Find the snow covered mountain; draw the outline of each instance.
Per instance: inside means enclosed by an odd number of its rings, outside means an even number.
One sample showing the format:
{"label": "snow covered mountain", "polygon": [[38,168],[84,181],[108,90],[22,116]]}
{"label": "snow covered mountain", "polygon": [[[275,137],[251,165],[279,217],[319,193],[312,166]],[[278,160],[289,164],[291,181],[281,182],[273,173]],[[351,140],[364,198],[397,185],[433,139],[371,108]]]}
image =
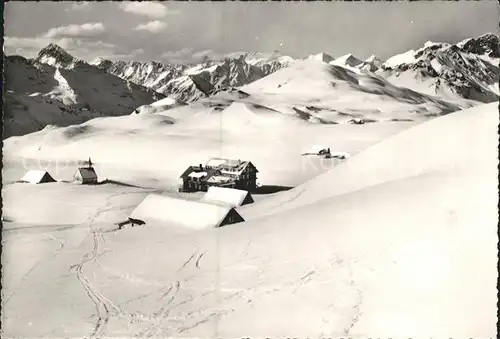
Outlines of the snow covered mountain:
{"label": "snow covered mountain", "polygon": [[[497,100],[498,96],[499,57],[498,46],[498,37],[492,34],[486,34],[479,37],[465,40],[455,45],[428,42],[421,48],[393,56],[384,62],[374,55],[365,60],[349,54],[335,58],[324,52],[307,56],[307,60],[314,60],[346,68],[356,73],[376,72],[380,76],[396,85],[409,88],[427,94],[441,97],[452,100],[459,99],[469,99],[481,102],[489,102]],[[136,62],[112,61],[99,59],[94,62],[96,66],[122,78],[155,90],[170,96],[180,102],[192,102],[208,96],[218,89],[226,87],[239,87],[250,83],[295,63],[295,59],[276,52],[272,54],[254,53],[231,53],[221,60],[207,60],[197,65],[170,65],[157,62]]]}
{"label": "snow covered mountain", "polygon": [[370,56],[370,57],[363,61],[358,65],[357,65],[360,70],[374,72],[379,69],[380,69],[383,63],[383,61],[375,55]]}
{"label": "snow covered mountain", "polygon": [[48,125],[59,125],[63,126],[80,123],[94,117],[105,116],[114,116],[128,114],[138,106],[148,104],[163,98],[161,94],[108,73],[72,56],[59,46],[52,44],[41,50],[36,59],[29,59],[19,56],[6,56],[5,61],[5,83],[6,97],[4,138],[14,135],[20,135],[36,131]]}
{"label": "snow covered mountain", "polygon": [[477,55],[482,58],[489,61],[497,66],[500,61],[500,54],[499,37],[494,34],[489,33],[481,36],[477,38],[472,38],[464,40],[456,45],[460,48],[460,49],[468,53],[472,53]]}
{"label": "snow covered mountain", "polygon": [[122,78],[166,94],[180,102],[192,102],[208,96],[215,91],[228,87],[237,87],[250,83],[289,65],[293,62],[292,58],[275,54],[267,55],[260,53],[237,53],[227,56],[221,60],[207,60],[197,65],[172,65],[156,62],[137,62],[113,61],[98,59],[91,63],[97,67]]}
{"label": "snow covered mountain", "polygon": [[481,102],[491,102],[499,100],[499,91],[498,84],[500,75],[499,60],[499,37],[492,34],[486,34],[477,38],[468,39],[456,44],[427,42],[422,48],[408,51],[390,58],[385,62],[377,72],[392,83],[410,88],[423,93],[440,96],[444,98],[462,98],[474,100]]}
{"label": "snow covered mountain", "polygon": [[323,52],[321,52],[316,54],[308,56],[307,59],[312,60],[314,60],[328,63],[334,60],[334,58],[328,54]]}
{"label": "snow covered mountain", "polygon": [[406,122],[422,121],[475,105],[465,100],[448,101],[401,87],[394,86],[386,80],[372,73],[354,72],[344,67],[330,64],[313,59],[296,61],[291,65],[247,85],[239,87],[224,87],[209,96],[179,108],[176,104],[160,102],[138,108],[134,113],[166,116],[175,120],[174,124],[185,124],[193,119],[196,127],[206,130],[212,127],[214,132],[219,130],[244,131],[255,129],[261,131],[273,127],[293,131],[303,125],[363,124],[367,123]]}
{"label": "snow covered mountain", "polygon": [[363,61],[350,53],[337,58],[333,58],[324,52],[306,58],[345,68],[356,73],[372,72],[398,86],[406,87],[425,94],[436,96],[449,100],[469,99],[479,102],[490,102],[498,100],[499,96],[498,80],[500,76],[499,62],[500,60],[499,37],[493,34],[485,34],[479,37],[467,39],[456,44],[427,42],[420,48],[395,55],[384,62],[374,55]]}
{"label": "snow covered mountain", "polygon": [[321,122],[340,123],[347,122],[354,123],[358,121],[373,122],[396,120],[420,120],[449,113],[464,108],[470,107],[472,103],[462,100],[449,101],[417,92],[407,88],[396,86],[384,79],[372,73],[366,73],[354,72],[345,67],[308,59],[296,62],[291,66],[280,70],[264,78],[242,87],[241,90],[265,102],[267,106],[277,111],[288,114],[297,115],[312,121]]}
{"label": "snow covered mountain", "polygon": [[109,73],[117,76],[123,79],[152,89],[157,91],[173,79],[179,77],[188,66],[184,65],[172,65],[155,61],[144,62],[134,61],[122,61],[120,60],[114,61],[98,58],[90,62],[90,64]]}
{"label": "snow covered mountain", "polygon": [[329,63],[334,65],[345,66],[354,67],[359,66],[362,62],[362,61],[351,54],[347,54],[343,56],[342,56],[331,61]]}

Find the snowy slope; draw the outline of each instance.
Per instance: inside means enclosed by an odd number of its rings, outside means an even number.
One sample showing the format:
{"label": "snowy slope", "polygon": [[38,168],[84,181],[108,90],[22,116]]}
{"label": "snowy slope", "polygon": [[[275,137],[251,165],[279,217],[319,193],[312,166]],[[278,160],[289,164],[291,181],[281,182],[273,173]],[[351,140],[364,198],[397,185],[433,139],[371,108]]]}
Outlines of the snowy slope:
{"label": "snowy slope", "polygon": [[4,101],[4,108],[3,121],[4,125],[3,134],[4,138],[32,133],[47,128],[49,129],[55,127],[52,125],[65,126],[82,123],[90,119],[102,116],[99,112],[89,110],[82,108],[77,108],[69,107],[60,101],[54,100],[36,93],[33,95],[22,94],[11,92],[6,92],[3,97]]}
{"label": "snowy slope", "polygon": [[242,90],[269,102],[267,106],[276,110],[298,115],[315,117],[324,121],[345,122],[360,118],[368,122],[373,121],[386,121],[395,119],[420,120],[448,113],[463,107],[470,107],[470,103],[464,101],[458,102],[448,102],[441,99],[416,92],[406,88],[396,87],[382,78],[372,74],[358,74],[340,66],[330,65],[314,60],[298,61],[291,66],[278,71],[262,79],[243,87]]}
{"label": "snowy slope", "polygon": [[[64,128],[48,129],[20,137],[8,138],[4,143],[4,158],[53,159],[53,164],[92,158],[93,162],[101,164],[103,176],[142,186],[154,186],[176,191],[180,182],[178,176],[190,165],[202,163],[214,156],[223,156],[250,160],[260,169],[259,180],[263,185],[294,186],[323,172],[340,162],[334,159],[324,164],[318,159],[302,168],[302,150],[316,144],[329,145],[335,150],[354,154],[381,139],[411,126],[414,122],[385,122],[360,126],[349,124],[318,124],[302,119],[298,115],[286,114],[248,102],[234,101],[221,110],[205,106],[206,102],[201,101],[187,106],[178,106],[154,113],[133,114],[126,116],[94,119],[83,124]],[[68,173],[63,178],[68,181],[73,173]]]}
{"label": "snowy slope", "polygon": [[[226,89],[187,105],[180,106],[171,99],[137,108],[136,113],[152,115],[140,121],[127,119],[107,120],[102,131],[104,137],[110,131],[122,126],[136,135],[144,133],[136,126],[157,126],[148,134],[186,135],[208,136],[213,144],[216,153],[225,152],[241,158],[247,151],[250,158],[260,160],[266,165],[268,156],[285,157],[279,168],[271,168],[263,174],[265,181],[278,179],[282,185],[291,185],[290,176],[281,173],[288,170],[290,161],[300,162],[302,150],[310,148],[314,143],[304,144],[300,141],[285,148],[286,140],[297,139],[300,134],[310,135],[311,131],[316,131],[321,138],[337,124],[383,123],[382,130],[396,122],[419,122],[454,111],[462,107],[470,107],[471,103],[466,101],[448,102],[404,88],[396,87],[373,74],[358,74],[340,67],[313,60],[299,61],[268,76],[243,87]],[[242,137],[259,140],[255,146],[265,144],[269,153],[250,149],[237,140]],[[340,145],[330,144],[334,139],[327,138],[328,142],[318,142],[331,146],[334,151],[351,152]],[[173,149],[166,152],[184,159],[184,145],[177,150]],[[191,163],[178,161],[174,166],[177,173]],[[143,160],[144,165],[155,167],[159,165],[149,165],[149,161]],[[103,153],[101,157],[108,158],[112,154]],[[306,170],[301,178],[309,176]],[[194,164],[201,161],[193,157]],[[97,128],[97,122],[90,125]],[[338,127],[339,134],[344,127]]]}
{"label": "snowy slope", "polygon": [[[470,131],[495,129],[496,110],[499,106],[496,102],[453,113],[448,116],[439,118],[432,122],[418,125],[372,146],[369,150],[351,158],[341,165],[297,187],[278,196],[267,199],[264,203],[256,207],[261,211],[271,214],[307,205],[324,199],[357,191],[367,187],[376,187],[390,181],[405,180],[419,177],[428,173],[435,173],[440,176],[447,170],[479,161],[477,157],[484,157],[487,150],[481,150],[479,146],[486,142],[496,142],[491,136],[474,139],[459,137],[457,130],[461,131],[470,127]],[[426,133],[425,142],[414,142],[418,136]],[[409,154],[408,159],[400,161],[403,150]],[[328,181],[331,188],[327,190],[319,190]],[[448,152],[449,149],[461,150],[462,157],[453,152]],[[434,134],[426,132],[433,125]],[[252,215],[259,215],[256,210]],[[452,124],[454,128],[446,128]],[[364,167],[359,164],[369,164]],[[494,127],[489,127],[490,122]]]}
{"label": "snowy slope", "polygon": [[[216,229],[172,234],[168,225],[154,224],[117,231],[113,223],[126,217],[148,193],[144,190],[114,185],[87,187],[62,183],[46,184],[34,189],[32,185],[13,184],[4,188],[4,196],[8,198],[4,214],[14,220],[3,227],[3,269],[9,279],[3,281],[3,332],[5,336],[34,337],[148,337],[197,338],[216,337],[295,337],[488,338],[496,335],[497,188],[497,104],[490,104],[438,118],[398,134],[352,157],[345,163],[291,191],[278,193],[285,208],[273,207],[266,216],[251,215],[258,205],[267,206],[264,199],[239,210],[248,218],[246,222]],[[28,208],[39,216],[39,224],[22,223],[20,208]],[[351,127],[369,129],[369,125]]]}

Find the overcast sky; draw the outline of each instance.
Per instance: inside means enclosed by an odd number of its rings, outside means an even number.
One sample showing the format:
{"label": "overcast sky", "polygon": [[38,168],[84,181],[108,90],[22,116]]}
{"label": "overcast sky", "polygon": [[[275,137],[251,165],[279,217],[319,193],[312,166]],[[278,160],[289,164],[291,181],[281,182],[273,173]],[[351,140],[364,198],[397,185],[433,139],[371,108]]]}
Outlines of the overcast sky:
{"label": "overcast sky", "polygon": [[18,54],[30,57],[51,42],[56,43],[77,57],[90,60],[98,56],[113,59],[159,60],[175,62],[190,62],[205,56],[216,57],[233,52],[277,52],[294,57],[301,57],[320,52],[325,52],[335,57],[350,53],[364,59],[374,54],[384,59],[407,50],[419,48],[427,40],[452,43],[488,32],[498,33],[500,11],[497,1],[484,1],[355,2],[125,2],[9,2],[5,4],[5,50],[7,54]]}

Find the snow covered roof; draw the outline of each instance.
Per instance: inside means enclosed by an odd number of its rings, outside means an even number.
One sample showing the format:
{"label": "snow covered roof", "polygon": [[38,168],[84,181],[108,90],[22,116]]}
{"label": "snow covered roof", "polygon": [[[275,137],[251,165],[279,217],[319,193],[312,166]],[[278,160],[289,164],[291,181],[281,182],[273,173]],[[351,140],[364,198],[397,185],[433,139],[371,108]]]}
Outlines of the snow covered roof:
{"label": "snow covered roof", "polygon": [[253,201],[250,195],[247,191],[230,188],[218,187],[209,187],[207,193],[203,196],[202,201],[219,203],[223,203],[233,207],[237,207],[243,205],[246,199],[248,203]]}
{"label": "snow covered roof", "polygon": [[188,175],[188,177],[191,177],[200,178],[208,175],[208,173],[204,171],[200,172],[193,172]]}
{"label": "snow covered roof", "polygon": [[220,165],[225,165],[230,161],[229,159],[217,158],[210,158],[208,162],[207,161],[206,166],[215,167],[222,166]]}
{"label": "snow covered roof", "polygon": [[21,180],[22,182],[26,182],[34,184],[38,184],[44,182],[53,182],[55,181],[49,173],[45,171],[41,170],[29,170],[23,177]]}
{"label": "snow covered roof", "polygon": [[252,162],[223,158],[219,158],[213,157],[215,158],[210,158],[208,162],[206,164],[207,167],[218,168],[223,167],[227,167],[232,168],[236,170],[236,173],[240,173]]}
{"label": "snow covered roof", "polygon": [[183,226],[188,228],[197,229],[211,228],[220,226],[228,214],[232,213],[240,216],[230,205],[220,205],[191,200],[178,199],[173,197],[154,194],[149,194],[136,208],[129,217],[147,222],[156,221]]}

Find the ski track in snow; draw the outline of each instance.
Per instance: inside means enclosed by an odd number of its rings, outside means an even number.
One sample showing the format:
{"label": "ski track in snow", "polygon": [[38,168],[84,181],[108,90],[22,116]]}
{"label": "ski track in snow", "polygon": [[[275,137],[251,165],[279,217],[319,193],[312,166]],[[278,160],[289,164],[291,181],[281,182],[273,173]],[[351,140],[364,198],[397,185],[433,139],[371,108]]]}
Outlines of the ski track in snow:
{"label": "ski track in snow", "polygon": [[[163,293],[160,299],[164,299],[167,295],[172,295],[163,306],[157,311],[150,315],[139,312],[126,312],[97,290],[87,277],[83,272],[85,265],[90,262],[94,262],[99,266],[112,271],[100,263],[98,257],[103,254],[112,250],[100,251],[100,245],[106,241],[102,229],[94,228],[96,219],[102,214],[110,210],[111,202],[113,198],[127,193],[117,193],[107,198],[104,206],[100,208],[89,218],[88,225],[90,233],[93,237],[93,247],[91,251],[84,254],[79,264],[75,265],[77,278],[83,287],[90,300],[95,306],[97,319],[95,322],[93,330],[90,334],[90,338],[100,338],[106,335],[107,326],[112,316],[116,316],[128,321],[129,326],[134,323],[138,322],[144,324],[149,325],[146,330],[139,333],[137,337],[144,337],[151,338],[155,333],[159,331],[161,323],[168,315],[170,311],[169,306],[171,305],[180,289],[181,285],[181,281],[175,281],[173,285],[168,287],[167,291],[163,292],[166,288],[164,283],[158,282],[155,284],[162,285],[160,289],[129,300],[121,305],[128,304],[133,301],[142,299],[154,294],[161,292]],[[152,282],[134,278],[130,275],[115,271],[113,275],[128,281],[152,284]],[[196,255],[196,250],[189,259],[184,264],[181,268],[187,265]]]}
{"label": "ski track in snow", "polygon": [[101,214],[109,210],[109,206],[111,202],[111,199],[120,194],[116,194],[107,198],[104,206],[96,211],[90,218],[88,224],[89,230],[93,236],[93,246],[92,251],[83,255],[80,262],[76,267],[76,272],[77,278],[82,285],[89,298],[95,306],[97,314],[97,320],[94,326],[93,332],[90,335],[91,338],[96,337],[100,337],[105,334],[106,326],[108,324],[110,316],[110,305],[108,304],[109,300],[107,299],[95,289],[84,274],[83,269],[86,263],[95,260],[99,253],[99,248],[100,244],[104,239],[102,231],[98,229],[94,229],[95,221]]}
{"label": "ski track in snow", "polygon": [[101,243],[105,242],[105,238],[101,229],[95,229],[94,227],[96,219],[102,214],[112,209],[111,200],[115,197],[125,194],[126,193],[118,193],[112,195],[106,199],[105,205],[97,210],[89,219],[88,226],[90,232],[93,236],[93,247],[91,251],[83,255],[79,264],[76,265],[76,272],[77,278],[85,290],[85,291],[89,298],[95,306],[97,315],[97,319],[92,332],[90,335],[91,338],[104,336],[112,311],[118,314],[122,314],[123,312],[107,298],[96,290],[84,274],[83,269],[86,263],[97,260]]}

